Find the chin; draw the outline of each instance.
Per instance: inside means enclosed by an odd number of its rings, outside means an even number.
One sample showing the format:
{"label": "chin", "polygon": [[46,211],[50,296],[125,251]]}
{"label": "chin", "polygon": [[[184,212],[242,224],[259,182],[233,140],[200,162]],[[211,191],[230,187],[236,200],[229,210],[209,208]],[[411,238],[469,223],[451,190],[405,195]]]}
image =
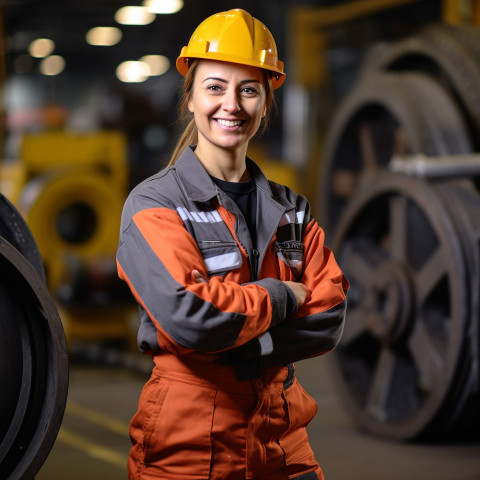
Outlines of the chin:
{"label": "chin", "polygon": [[248,143],[248,139],[243,141],[220,141],[215,143],[218,147],[230,150],[233,150],[241,147]]}

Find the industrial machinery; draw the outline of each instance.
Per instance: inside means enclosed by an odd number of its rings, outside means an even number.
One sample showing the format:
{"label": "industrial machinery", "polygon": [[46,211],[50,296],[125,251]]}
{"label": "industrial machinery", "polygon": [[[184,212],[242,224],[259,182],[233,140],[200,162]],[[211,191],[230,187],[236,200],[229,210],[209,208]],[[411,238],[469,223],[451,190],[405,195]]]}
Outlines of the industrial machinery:
{"label": "industrial machinery", "polygon": [[0,294],[1,319],[0,324],[0,395],[2,408],[0,415],[0,479],[34,478],[51,450],[61,424],[67,398],[68,382],[68,358],[64,332],[55,304],[46,287],[42,261],[32,234],[18,211],[4,196],[0,194],[0,263],[1,267]]}
{"label": "industrial machinery", "polygon": [[106,131],[90,133],[76,133],[63,130],[54,130],[23,135],[18,161],[2,164],[0,180],[0,188],[16,206],[32,231],[45,267],[48,288],[57,301],[69,347],[76,341],[121,341],[129,346],[135,345],[135,335],[131,323],[132,313],[136,313],[136,308],[126,287],[118,278],[116,271],[115,256],[117,246],[121,212],[128,191],[128,175],[125,134],[118,131]]}
{"label": "industrial machinery", "polygon": [[480,420],[479,329],[480,299],[480,157],[479,152],[480,126],[480,27],[428,26],[412,38],[374,47],[356,84],[338,108],[327,136],[318,205],[339,262],[352,284],[344,335],[334,354],[334,378],[347,408],[357,425],[368,432],[395,439],[452,438],[477,435]]}

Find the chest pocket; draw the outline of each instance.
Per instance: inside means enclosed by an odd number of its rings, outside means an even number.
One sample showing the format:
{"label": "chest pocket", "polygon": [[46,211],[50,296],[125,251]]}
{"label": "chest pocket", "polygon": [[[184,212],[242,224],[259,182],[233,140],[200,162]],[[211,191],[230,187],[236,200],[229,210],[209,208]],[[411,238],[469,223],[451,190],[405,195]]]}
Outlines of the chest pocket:
{"label": "chest pocket", "polygon": [[240,250],[236,242],[224,242],[217,240],[213,240],[209,241],[202,241],[198,243],[198,245],[206,265],[208,275],[224,275],[235,269],[240,268],[242,261]]}
{"label": "chest pocket", "polygon": [[288,267],[292,274],[295,281],[300,279],[303,273],[303,261],[304,247],[301,241],[290,240],[283,242],[275,242],[275,247],[278,258]]}

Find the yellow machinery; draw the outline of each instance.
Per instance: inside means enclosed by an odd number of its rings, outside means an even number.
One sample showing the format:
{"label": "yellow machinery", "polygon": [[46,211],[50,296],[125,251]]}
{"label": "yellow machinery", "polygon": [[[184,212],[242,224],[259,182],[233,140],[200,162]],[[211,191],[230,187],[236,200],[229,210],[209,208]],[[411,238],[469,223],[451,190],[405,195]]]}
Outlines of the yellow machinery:
{"label": "yellow machinery", "polygon": [[122,338],[133,344],[133,338],[130,322],[133,306],[124,302],[131,296],[125,295],[116,276],[115,265],[115,254],[117,246],[121,212],[128,188],[128,173],[126,153],[126,139],[122,133],[115,131],[106,131],[97,133],[77,134],[65,131],[48,131],[36,134],[26,134],[23,139],[18,162],[3,164],[0,179],[0,189],[17,207],[27,222],[35,238],[45,266],[48,287],[57,300],[68,342],[78,339],[89,340]]}

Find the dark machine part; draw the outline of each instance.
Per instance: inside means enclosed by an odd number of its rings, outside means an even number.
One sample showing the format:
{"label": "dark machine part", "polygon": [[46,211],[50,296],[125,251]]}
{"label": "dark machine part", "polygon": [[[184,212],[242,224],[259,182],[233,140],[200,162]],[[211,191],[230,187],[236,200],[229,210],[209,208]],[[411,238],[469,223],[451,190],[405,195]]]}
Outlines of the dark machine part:
{"label": "dark machine part", "polygon": [[342,213],[337,225],[333,247],[339,262],[351,283],[346,324],[342,339],[334,354],[335,379],[342,398],[357,424],[368,432],[396,439],[407,440],[430,437],[477,434],[480,416],[479,408],[478,345],[479,297],[480,197],[470,180],[435,184],[399,173],[381,172],[363,183]]}
{"label": "dark machine part", "polygon": [[63,328],[54,303],[38,270],[41,265],[36,257],[36,251],[30,232],[5,202],[1,207],[6,216],[1,218],[2,234],[7,233],[33,262],[32,262],[0,235],[0,269],[2,273],[0,283],[0,397],[2,406],[0,416],[0,478],[7,480],[33,479],[49,454],[61,425],[67,399],[68,383],[68,355]]}
{"label": "dark machine part", "polygon": [[333,356],[336,382],[342,397],[357,424],[370,433],[403,440],[430,438],[478,437],[480,392],[479,356],[480,272],[480,155],[476,154],[480,149],[480,28],[474,27],[434,26],[425,28],[413,37],[388,45],[377,45],[368,55],[357,84],[339,106],[326,138],[318,206],[323,224],[334,238],[332,246],[341,265],[352,285],[344,335]]}
{"label": "dark machine part", "polygon": [[9,200],[0,193],[0,235],[17,249],[32,265],[41,278],[45,281],[45,273],[43,263],[36,243],[31,232],[23,218]]}
{"label": "dark machine part", "polygon": [[118,305],[124,304],[127,305],[132,305],[132,298],[127,285],[118,276],[115,260],[109,257],[98,257],[86,260],[77,257],[73,255],[65,255],[63,268],[60,283],[56,292],[56,298],[60,305],[73,307],[86,306],[107,306],[114,303]]}
{"label": "dark machine part", "polygon": [[476,151],[480,149],[480,28],[472,26],[430,25],[415,35],[391,44],[380,44],[372,48],[367,57],[365,68],[366,73],[377,70],[396,72],[423,72],[442,84],[452,96],[460,108],[464,117]]}
{"label": "dark machine part", "polygon": [[[466,262],[468,281],[467,301],[471,306],[471,318],[467,335],[470,340],[469,349],[465,351],[463,373],[470,376],[475,382],[476,396],[470,402],[472,410],[478,415],[480,400],[480,369],[479,365],[480,331],[480,219],[480,206],[479,195],[469,178],[459,182],[453,181],[446,183],[442,182],[437,185],[437,192],[450,216],[454,219],[458,237],[462,245]],[[470,422],[470,412],[466,409],[466,422]],[[469,350],[472,354],[468,355]]]}
{"label": "dark machine part", "polygon": [[337,110],[326,138],[317,207],[327,232],[332,232],[344,209],[352,199],[358,184],[366,178],[377,174],[388,167],[392,157],[420,153],[431,156],[471,153],[472,144],[460,110],[448,92],[437,82],[424,73],[400,73],[376,72],[369,75],[365,74],[351,92],[344,99]]}

